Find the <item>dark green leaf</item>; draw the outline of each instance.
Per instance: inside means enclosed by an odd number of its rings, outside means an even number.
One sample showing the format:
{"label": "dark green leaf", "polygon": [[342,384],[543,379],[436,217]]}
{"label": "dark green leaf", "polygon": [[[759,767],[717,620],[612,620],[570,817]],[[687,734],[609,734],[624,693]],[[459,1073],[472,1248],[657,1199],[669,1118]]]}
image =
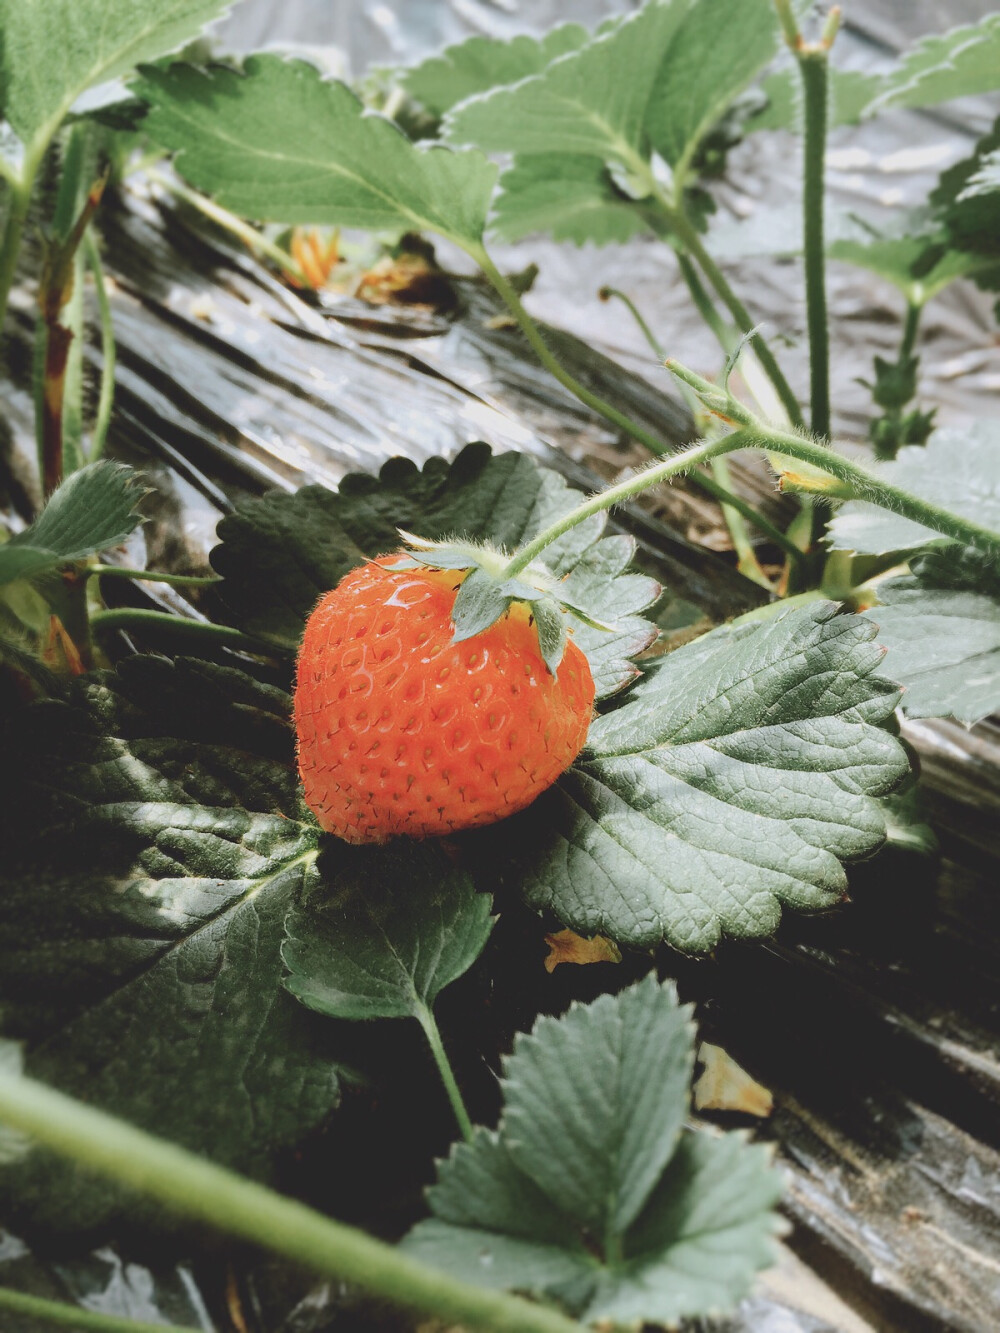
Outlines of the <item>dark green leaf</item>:
{"label": "dark green leaf", "polygon": [[[337,1097],[337,1069],[326,1032],[281,989],[283,918],[313,871],[317,831],[301,821],[286,694],[233,669],[139,656],[118,669],[74,682],[68,701],[44,703],[14,716],[3,742],[5,889],[0,899],[0,1005],[6,1034],[27,1039],[27,1072],[135,1123],[250,1173],[263,1173],[276,1149],[294,1142],[328,1112]],[[114,1187],[68,1172],[46,1154],[36,1152],[4,1174],[2,1193],[33,1219],[63,1229],[100,1223],[121,1201]]]}
{"label": "dark green leaf", "polygon": [[[1000,532],[1000,422],[983,420],[966,429],[939,428],[931,434],[925,445],[902,448],[895,460],[883,466],[879,475],[888,483],[892,483],[994,531]],[[830,528],[834,548],[877,554],[898,551],[912,551],[925,547],[950,543],[946,536],[891,511],[866,502],[854,501],[844,505],[833,519]]]}
{"label": "dark green leaf", "polygon": [[466,98],[493,88],[514,83],[540,72],[554,59],[584,45],[591,38],[588,30],[575,22],[557,25],[540,38],[521,34],[508,41],[477,35],[450,47],[402,73],[400,83],[405,90],[432,113],[439,116]]}
{"label": "dark green leaf", "polygon": [[1000,708],[1000,577],[994,560],[954,544],[913,560],[911,576],[887,581],[879,586],[880,605],[869,613],[879,626],[879,640],[889,649],[885,668],[904,685],[902,708],[912,717],[953,716],[970,726]]}
{"label": "dark green leaf", "polygon": [[884,653],[873,642],[875,627],[858,616],[840,616],[829,602],[788,611],[770,621],[714,631],[653,665],[624,705],[594,722],[583,757],[519,819],[518,832],[489,847],[490,871],[519,886],[530,905],[549,909],[574,930],[646,947],[663,938],[685,951],[711,948],[723,932],[740,936],[765,935],[777,926],[781,903],[809,910],[830,906],[843,896],[847,884],[840,861],[871,855],[885,840],[885,822],[876,799],[900,783],[909,768],[902,746],[883,729],[898,699],[898,689],[873,674]]}
{"label": "dark green leaf", "polygon": [[151,106],[143,128],[152,141],[177,153],[176,168],[190,183],[212,195],[224,206],[249,218],[293,224],[329,224],[377,230],[430,230],[467,247],[480,243],[496,176],[496,167],[476,151],[456,152],[442,146],[417,147],[387,118],[367,111],[346,84],[324,80],[314,66],[269,55],[249,57],[242,72],[223,67],[204,70],[180,62],[164,70],[146,67],[134,90]]}
{"label": "dark green leaf", "polygon": [[25,144],[37,136],[44,141],[50,138],[76,99],[88,88],[115,79],[141,62],[151,60],[183,44],[225,9],[229,0],[0,0],[0,30],[3,40],[0,74],[5,116]]}
{"label": "dark green leaf", "polygon": [[[232,622],[248,631],[283,638],[291,650],[297,646],[305,621],[319,597],[365,559],[400,548],[399,527],[433,540],[457,536],[489,540],[511,549],[524,543],[576,504],[578,497],[557,474],[539,467],[529,456],[510,453],[493,457],[486,445],[470,445],[450,464],[441,458],[429,461],[422,472],[405,459],[392,460],[377,478],[359,473],[345,478],[337,492],[310,486],[292,495],[276,494],[248,503],[218,526],[222,544],[212,552],[212,565],[226,579],[220,590]],[[638,673],[629,659],[649,644],[656,630],[638,614],[655,600],[658,590],[652,579],[627,571],[633,548],[631,539],[621,536],[602,538],[602,516],[580,525],[546,551],[547,564],[565,583],[566,598],[617,629],[611,633],[576,622],[574,639],[588,656],[600,697],[615,693]]]}
{"label": "dark green leaf", "polygon": [[123,465],[102,461],[87,466],[72,474],[57,488],[35,522],[0,547],[0,584],[23,578],[31,578],[54,568],[61,563],[77,560],[125,541],[142,519],[135,507],[145,492],[134,471]]}
{"label": "dark green leaf", "polygon": [[772,1262],[776,1220],[771,1211],[781,1194],[781,1178],[769,1165],[767,1149],[747,1146],[739,1134],[682,1133],[693,1054],[694,1030],[670,982],[662,987],[652,975],[615,997],[603,996],[587,1007],[573,1006],[563,1019],[542,1018],[531,1036],[519,1038],[505,1068],[503,1113],[497,1134],[479,1130],[472,1143],[455,1146],[428,1195],[432,1219],[418,1224],[403,1244],[410,1253],[431,1265],[486,1286],[516,1289],[560,1302],[583,1321],[635,1325],[645,1320],[667,1323],[732,1306],[748,1289],[756,1271]]}
{"label": "dark green leaf", "polygon": [[397,842],[388,846],[338,849],[338,878],[333,893],[319,885],[287,916],[282,956],[289,973],[284,986],[306,1006],[329,1016],[350,1019],[417,1017],[432,1007],[438,994],[467,970],[483,950],[493,925],[488,896],[476,893],[466,874],[451,864],[439,842]]}

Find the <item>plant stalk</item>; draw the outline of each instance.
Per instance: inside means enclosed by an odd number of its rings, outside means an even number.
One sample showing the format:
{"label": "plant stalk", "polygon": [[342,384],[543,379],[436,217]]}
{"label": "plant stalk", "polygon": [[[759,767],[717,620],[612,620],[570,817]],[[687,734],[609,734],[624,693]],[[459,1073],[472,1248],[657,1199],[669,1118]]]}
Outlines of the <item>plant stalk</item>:
{"label": "plant stalk", "polygon": [[[527,340],[542,364],[558,382],[580,401],[647,448],[655,455],[662,456],[665,448],[661,441],[608,403],[587,389],[565,370],[549,349],[539,329],[521,302],[517,293],[496,267],[484,249],[474,251],[473,256],[507,306]],[[793,560],[801,558],[801,552],[768,520],[738,495],[725,489],[713,477],[695,471],[690,478],[721,504],[727,505],[754,524]]]}
{"label": "plant stalk", "polygon": [[192,1153],[31,1079],[3,1074],[0,1078],[0,1120],[32,1136],[42,1144],[171,1208],[287,1258],[322,1275],[345,1280],[404,1307],[438,1317],[443,1322],[496,1333],[581,1333],[580,1325],[552,1309],[512,1296],[467,1284],[415,1262],[404,1253]]}
{"label": "plant stalk", "polygon": [[84,240],[87,261],[94,279],[100,320],[102,364],[98,404],[88,452],[88,462],[98,461],[103,455],[112,413],[115,387],[116,349],[112,318],[99,246],[91,228],[87,228]]}
{"label": "plant stalk", "polygon": [[822,44],[797,51],[803,87],[804,105],[804,179],[803,202],[804,254],[807,319],[810,353],[810,418],[812,434],[826,440],[830,434],[829,336],[825,275],[824,201],[825,191],[825,162],[828,104],[828,48]]}
{"label": "plant stalk", "polygon": [[188,187],[182,182],[150,167],[146,173],[147,178],[171,194],[189,204],[218,225],[234,235],[253,251],[263,254],[302,286],[311,286],[308,278],[294,258],[262,233],[228,210]]}
{"label": "plant stalk", "polygon": [[473,1137],[473,1127],[447,1055],[433,1011],[426,1005],[421,1005],[416,1014],[426,1037],[461,1133],[467,1143],[471,1142]]}
{"label": "plant stalk", "polygon": [[188,638],[211,645],[236,648],[259,656],[275,650],[289,651],[290,645],[256,638],[231,627],[218,625],[211,622],[194,620],[164,612],[135,608],[115,608],[92,613],[90,620],[93,630],[148,630],[169,632],[180,638]]}
{"label": "plant stalk", "polygon": [[25,173],[19,178],[9,180],[9,210],[0,247],[0,332],[5,321],[10,292],[15,278],[24,225],[29,209],[35,171],[27,172],[27,163]]}
{"label": "plant stalk", "polygon": [[28,1316],[76,1330],[98,1333],[198,1333],[195,1329],[160,1323],[153,1324],[124,1317],[97,1312],[16,1291],[0,1286],[0,1307]]}
{"label": "plant stalk", "polygon": [[208,576],[181,575],[114,565],[95,564],[87,567],[86,574],[91,577],[114,577],[144,581],[158,582],[180,587],[189,587],[212,586],[222,581],[221,576],[216,575]]}

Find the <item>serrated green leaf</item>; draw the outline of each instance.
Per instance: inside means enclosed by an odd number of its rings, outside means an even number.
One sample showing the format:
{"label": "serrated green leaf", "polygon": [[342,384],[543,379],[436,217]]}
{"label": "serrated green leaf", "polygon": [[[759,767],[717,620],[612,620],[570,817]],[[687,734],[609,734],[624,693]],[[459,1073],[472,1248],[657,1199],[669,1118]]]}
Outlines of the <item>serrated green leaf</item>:
{"label": "serrated green leaf", "polygon": [[147,66],[134,89],[151,108],[142,126],[152,141],[176,153],[176,168],[184,178],[235,212],[257,220],[296,224],[329,224],[373,230],[430,230],[468,247],[480,244],[497,172],[495,166],[475,150],[454,151],[442,145],[417,147],[386,117],[367,111],[347,85],[323,79],[314,66],[269,55],[248,57],[242,72],[218,66],[206,71],[180,62],[162,70]]}
{"label": "serrated green leaf", "polygon": [[0,32],[4,33],[0,71],[5,117],[26,145],[36,137],[49,139],[77,98],[87,89],[118,77],[142,62],[152,60],[183,44],[226,9],[231,0],[0,0]]}
{"label": "serrated green leaf", "polygon": [[627,1327],[645,1322],[671,1326],[688,1314],[731,1308],[750,1290],[755,1274],[775,1261],[774,1239],[781,1225],[770,1211],[782,1197],[782,1177],[771,1167],[771,1152],[765,1145],[748,1145],[737,1132],[718,1137],[704,1133],[684,1135],[665,1175],[627,1242],[627,1269],[602,1280],[588,1311],[589,1319]]}
{"label": "serrated green leaf", "polygon": [[[226,580],[219,590],[229,619],[241,629],[283,639],[293,651],[317,599],[364,560],[400,547],[399,527],[431,539],[459,536],[512,548],[523,544],[576,505],[578,497],[557,474],[538,466],[529,456],[511,453],[493,457],[487,445],[469,445],[452,463],[433,458],[422,470],[400,458],[385,465],[378,478],[358,473],[344,478],[337,492],[310,486],[292,495],[277,494],[246,503],[237,515],[223,519],[218,528],[221,544],[212,552],[212,565]],[[580,621],[574,625],[575,640],[589,658],[599,698],[615,693],[638,674],[630,658],[650,644],[656,630],[639,614],[655,600],[659,588],[649,577],[626,572],[635,544],[624,536],[602,538],[603,515],[572,530],[545,552],[548,565],[559,579],[565,577],[566,596],[599,620],[614,622],[615,632],[596,630]]]}
{"label": "serrated green leaf", "polygon": [[887,647],[886,669],[905,686],[901,706],[910,717],[952,716],[970,726],[1000,708],[1000,577],[995,562],[975,551],[952,545],[912,560],[912,575],[883,582],[878,589],[880,604],[869,613],[879,626],[879,639]]}
{"label": "serrated green leaf", "polygon": [[515,1165],[541,1188],[552,1204],[596,1236],[623,1235],[637,1218],[676,1147],[687,1111],[694,1036],[690,1007],[679,1007],[673,985],[660,986],[652,975],[615,997],[604,995],[588,1006],[573,1007],[561,1021],[542,1016],[531,1035],[518,1037],[505,1067],[504,1141]]}
{"label": "serrated green leaf", "polygon": [[479,1130],[471,1143],[455,1146],[428,1195],[432,1218],[417,1225],[403,1247],[423,1262],[486,1286],[515,1289],[556,1301],[587,1323],[606,1319],[627,1326],[645,1321],[666,1322],[731,1307],[748,1289],[756,1271],[772,1262],[776,1220],[771,1212],[782,1190],[781,1177],[769,1166],[767,1149],[748,1147],[741,1136],[680,1132],[687,1108],[694,1033],[687,1010],[678,1008],[675,988],[650,976],[616,997],[603,996],[588,1007],[575,1006],[561,1019],[541,1018],[531,1036],[519,1038],[504,1070],[504,1109],[497,1133]]}
{"label": "serrated green leaf", "polygon": [[[516,837],[507,832],[503,846],[484,841],[492,872],[519,888],[530,905],[547,908],[577,932],[645,947],[662,939],[685,951],[711,948],[722,933],[757,937],[775,929],[782,904],[809,910],[831,906],[843,896],[847,884],[840,861],[871,855],[885,839],[885,821],[875,798],[898,786],[909,766],[899,741],[882,729],[898,700],[898,689],[873,673],[884,655],[874,642],[875,627],[859,616],[841,616],[826,602],[800,607],[766,622],[716,630],[654,664],[624,705],[594,722],[583,757],[521,817]],[[519,854],[519,846],[531,847],[530,859]]]}
{"label": "serrated green leaf", "polygon": [[439,116],[464,99],[496,87],[512,84],[540,72],[554,59],[584,45],[592,36],[587,29],[575,22],[556,25],[540,38],[521,34],[509,40],[477,35],[445,49],[441,54],[427,58],[418,65],[403,71],[399,80],[402,87],[432,113]]}
{"label": "serrated green leaf", "polygon": [[[66,702],[48,702],[14,715],[3,739],[5,886],[0,902],[0,1007],[6,1034],[28,1039],[27,1073],[243,1171],[263,1175],[276,1150],[295,1141],[325,1116],[338,1097],[337,1067],[328,1032],[281,990],[283,919],[313,869],[317,831],[301,821],[286,694],[231,668],[138,656],[120,668],[74,681]],[[71,1176],[40,1150],[3,1171],[4,1200],[35,1224],[63,1229],[101,1224],[123,1202],[116,1188],[83,1175]]]}
{"label": "serrated green leaf", "polygon": [[960,27],[942,35],[932,35],[925,38],[907,53],[897,68],[884,77],[882,89],[865,110],[867,115],[890,108],[914,108],[930,106],[958,98],[992,92],[1000,88],[1000,14],[990,12],[977,24]]}
{"label": "serrated green leaf", "polygon": [[87,466],[70,475],[55,491],[35,522],[0,547],[0,584],[23,578],[32,578],[65,562],[77,560],[125,541],[142,520],[135,506],[145,492],[133,470],[121,464],[102,461]]}
{"label": "serrated green leaf", "polygon": [[644,128],[647,106],[660,64],[689,7],[691,0],[649,0],[640,10],[577,50],[553,62],[541,73],[508,88],[494,89],[457,105],[445,117],[445,135],[455,143],[474,144],[486,150],[518,154],[553,153],[578,154],[617,162],[632,171],[643,167]]}
{"label": "serrated green leaf", "polygon": [[651,231],[640,202],[629,198],[616,187],[605,163],[596,157],[555,153],[538,153],[520,157],[500,178],[500,192],[496,198],[492,226],[506,240],[516,240],[537,232],[545,232],[557,240],[568,240],[578,245],[621,243],[638,233]]}
{"label": "serrated green leaf", "polygon": [[489,896],[477,893],[467,875],[451,863],[439,843],[398,843],[383,847],[356,847],[341,853],[335,892],[320,885],[287,915],[282,956],[289,972],[284,986],[307,1007],[329,1016],[348,1019],[417,1017],[432,1007],[438,994],[472,965],[485,945],[493,926]]}
{"label": "serrated green leaf", "polygon": [[969,178],[967,184],[960,197],[963,200],[1000,191],[1000,151],[995,150],[983,155],[976,169]]}
{"label": "serrated green leaf", "polygon": [[972,154],[943,172],[929,199],[940,223],[940,249],[955,253],[969,265],[969,271],[979,286],[989,290],[1000,290],[1000,191],[989,188],[990,172],[989,163],[1000,148],[1000,117],[989,132],[978,141]]}
{"label": "serrated green leaf", "polygon": [[[901,448],[895,460],[880,467],[881,478],[994,531],[1000,531],[1000,423],[985,419],[966,429],[939,428],[931,434],[926,445]],[[909,551],[941,544],[957,545],[947,537],[901,515],[866,502],[853,501],[844,505],[829,524],[833,547],[872,554]]]}
{"label": "serrated green leaf", "polygon": [[978,264],[976,257],[957,250],[946,250],[942,253],[934,235],[927,231],[927,218],[914,218],[907,231],[905,220],[896,234],[872,233],[833,239],[828,248],[829,257],[868,270],[894,284],[913,305],[924,305],[953,281],[974,272]]}
{"label": "serrated green leaf", "polygon": [[645,125],[652,146],[674,169],[676,176],[684,179],[703,136],[710,131],[736,97],[775,56],[783,40],[773,0],[705,0],[690,4],[661,61],[649,99]]}

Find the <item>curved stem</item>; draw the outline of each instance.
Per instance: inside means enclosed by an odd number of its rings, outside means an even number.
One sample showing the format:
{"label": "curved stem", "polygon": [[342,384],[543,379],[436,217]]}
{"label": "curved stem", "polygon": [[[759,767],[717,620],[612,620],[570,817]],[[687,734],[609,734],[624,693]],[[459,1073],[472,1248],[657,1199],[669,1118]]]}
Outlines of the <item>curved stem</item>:
{"label": "curved stem", "polygon": [[[743,333],[750,334],[755,327],[749,313],[703,244],[697,230],[681,210],[671,210],[671,220],[677,235],[703,272]],[[801,411],[795,397],[768,345],[759,333],[753,333],[750,343],[775,389],[792,425],[802,425]]]}
{"label": "curved stem", "polygon": [[[663,456],[664,443],[602,399],[588,390],[566,371],[551,352],[537,326],[522,304],[517,293],[496,267],[484,249],[469,251],[483,269],[484,273],[508,307],[521,330],[542,364],[560,384],[587,406],[649,449],[652,453]],[[793,560],[800,559],[802,554],[780,531],[746,501],[706,474],[695,472],[691,474],[692,482],[711,495],[721,504],[727,505],[754,524]]]}
{"label": "curved stem", "polygon": [[830,433],[829,336],[825,276],[824,201],[828,94],[828,47],[821,45],[797,51],[803,87],[804,111],[804,178],[803,201],[804,255],[807,317],[810,353],[810,418],[812,432],[824,440]]}
{"label": "curved stem", "polygon": [[85,571],[86,576],[105,577],[115,577],[164,583],[173,586],[187,587],[210,586],[223,581],[220,575],[207,576],[181,575],[126,567],[122,566],[97,564],[88,567]]}
{"label": "curved stem", "polygon": [[189,619],[164,612],[134,608],[117,608],[94,612],[89,620],[94,631],[125,629],[163,631],[214,646],[228,646],[258,655],[274,650],[289,651],[292,646],[282,642],[258,639],[233,628],[208,622]]}
{"label": "curved stem", "polygon": [[9,211],[0,246],[0,332],[4,324],[10,292],[15,278],[24,225],[29,208],[34,176],[32,171],[31,174],[11,181],[9,185],[10,192]]}
{"label": "curved stem", "polygon": [[500,577],[506,579],[514,577],[522,571],[553,541],[594,514],[608,509],[664,481],[714,457],[743,447],[742,431],[732,435],[696,444],[678,452],[667,459],[626,480],[593,495],[541,533],[513,556]]}
{"label": "curved stem", "polygon": [[91,1330],[95,1333],[198,1333],[193,1329],[159,1323],[153,1324],[124,1317],[96,1312],[62,1302],[58,1302],[16,1291],[0,1286],[0,1307],[53,1324],[66,1326],[74,1330]]}
{"label": "curved stem", "polygon": [[[732,350],[733,340],[731,332],[726,326],[705,289],[690,257],[682,252],[677,254],[679,268],[694,303],[700,315],[719,343],[727,357]],[[667,359],[664,353],[660,360]]]}
{"label": "curved stem", "polygon": [[442,1272],[421,1265],[402,1252],[190,1152],[28,1078],[4,1075],[0,1076],[0,1120],[32,1136],[42,1144],[178,1211],[285,1257],[320,1274],[347,1281],[402,1306],[436,1316],[444,1322],[497,1333],[581,1333],[580,1326],[553,1309],[531,1303],[520,1298],[463,1283]]}
{"label": "curved stem", "polygon": [[473,1135],[473,1126],[467,1111],[445,1049],[435,1017],[430,1007],[422,1004],[417,1011],[416,1016],[425,1034],[460,1130],[466,1142],[471,1142]]}
{"label": "curved stem", "polygon": [[94,279],[100,319],[102,363],[98,405],[88,455],[88,462],[96,461],[103,455],[113,406],[115,384],[116,350],[112,318],[99,247],[90,227],[84,237],[86,257]]}
{"label": "curved stem", "polygon": [[603,301],[618,299],[628,310],[654,355],[661,362],[666,359],[666,353],[650,326],[633,301],[626,293],[619,289],[609,286],[603,286],[599,292],[599,298]]}
{"label": "curved stem", "polygon": [[311,286],[307,276],[294,258],[262,233],[237,216],[205,196],[190,188],[182,182],[153,168],[149,168],[145,173],[148,179],[195,208],[219,226],[236,236],[250,249],[264,255],[302,286]]}

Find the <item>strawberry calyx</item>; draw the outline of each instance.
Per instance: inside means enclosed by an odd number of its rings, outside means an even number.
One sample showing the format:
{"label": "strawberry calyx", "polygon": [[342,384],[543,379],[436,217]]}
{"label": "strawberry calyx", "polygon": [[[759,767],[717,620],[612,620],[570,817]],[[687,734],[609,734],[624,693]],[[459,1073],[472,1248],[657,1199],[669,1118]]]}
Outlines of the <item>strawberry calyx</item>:
{"label": "strawberry calyx", "polygon": [[512,555],[495,546],[458,539],[436,542],[398,529],[406,548],[390,568],[398,569],[419,568],[464,572],[452,610],[453,643],[462,642],[488,630],[516,604],[527,605],[534,620],[541,656],[549,671],[555,676],[563,657],[573,618],[599,630],[614,632],[617,626],[600,620],[566,592],[565,581],[537,560],[512,577],[505,576]]}

